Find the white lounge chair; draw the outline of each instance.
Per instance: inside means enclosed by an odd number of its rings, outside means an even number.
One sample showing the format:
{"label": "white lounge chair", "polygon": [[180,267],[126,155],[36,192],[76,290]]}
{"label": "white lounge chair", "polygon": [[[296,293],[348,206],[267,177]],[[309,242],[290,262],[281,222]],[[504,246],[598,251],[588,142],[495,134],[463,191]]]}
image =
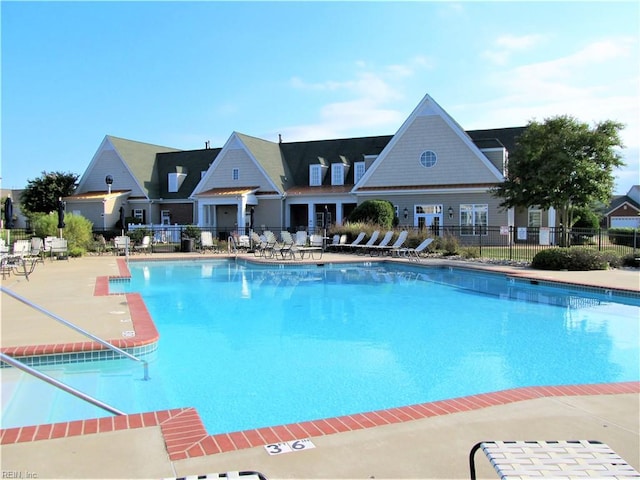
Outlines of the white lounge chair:
{"label": "white lounge chair", "polygon": [[360,245],[365,236],[365,232],[360,232],[354,241],[348,244],[345,244],[343,248],[348,249],[354,248]]}
{"label": "white lounge chair", "polygon": [[202,231],[201,234],[200,245],[201,253],[205,253],[206,251],[217,252],[218,248],[217,242],[214,241],[213,237],[212,232],[208,231]]}
{"label": "white lounge chair", "polygon": [[56,238],[54,237],[51,241],[50,253],[50,257],[52,260],[54,256],[57,258],[62,257],[66,257],[67,260],[69,260],[68,247],[68,243],[66,239],[62,238]]}
{"label": "white lounge chair", "polygon": [[372,233],[372,234],[368,241],[364,244],[359,244],[353,245],[352,243],[352,247],[357,253],[362,252],[366,252],[368,248],[375,244],[379,236],[380,232],[381,231],[377,230]]}
{"label": "white lounge chair", "polygon": [[387,254],[395,255],[402,247],[405,242],[408,235],[408,231],[404,230],[401,231],[396,240],[392,245],[388,246],[379,246],[381,245],[375,246],[371,251],[372,256],[374,251],[381,254]]}
{"label": "white lounge chair", "polygon": [[134,245],[134,252],[142,252],[146,254],[150,254],[151,252],[151,237],[147,235],[148,236],[143,236],[141,243],[138,245]]}
{"label": "white lounge chair", "polygon": [[398,255],[404,255],[412,260],[419,261],[421,255],[429,246],[435,239],[430,237],[425,239],[420,245],[415,248],[402,248],[397,251]]}
{"label": "white lounge chair", "polygon": [[386,233],[382,240],[377,244],[372,245],[368,248],[368,252],[371,256],[376,252],[376,254],[382,251],[387,248],[393,236],[394,232],[391,230],[386,232]]}

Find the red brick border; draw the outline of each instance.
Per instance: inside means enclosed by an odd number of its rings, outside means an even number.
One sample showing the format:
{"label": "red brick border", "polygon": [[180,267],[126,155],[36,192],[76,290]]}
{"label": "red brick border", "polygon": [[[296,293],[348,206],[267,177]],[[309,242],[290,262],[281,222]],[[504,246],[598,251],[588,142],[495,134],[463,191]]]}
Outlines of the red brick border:
{"label": "red brick border", "polygon": [[184,408],[128,415],[4,429],[0,429],[0,444],[9,444],[75,436],[113,431],[156,426],[160,426],[170,459],[178,460],[238,450],[309,437],[316,437],[439,416],[545,397],[640,393],[640,382],[624,382],[620,383],[562,386],[526,387],[389,409],[250,430],[208,435],[195,408]]}
{"label": "red brick border", "polygon": [[[134,293],[125,295],[131,316],[135,337],[111,339],[107,342],[120,348],[132,348],[151,344],[159,340],[159,334],[155,326],[140,294]],[[62,344],[32,345],[1,348],[2,353],[15,357],[61,354],[68,353],[88,351],[107,350],[104,346],[90,340],[86,341]],[[129,278],[130,274],[126,261],[119,258],[117,262],[119,271],[121,275],[117,277],[101,276],[96,278],[96,283],[94,289],[94,296],[100,296],[109,295],[109,280],[113,278]]]}

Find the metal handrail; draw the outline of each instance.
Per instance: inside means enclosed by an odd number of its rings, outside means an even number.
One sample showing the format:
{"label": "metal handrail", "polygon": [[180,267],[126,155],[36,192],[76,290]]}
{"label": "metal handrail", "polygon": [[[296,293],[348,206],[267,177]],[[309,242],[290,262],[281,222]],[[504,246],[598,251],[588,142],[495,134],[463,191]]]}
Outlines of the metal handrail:
{"label": "metal handrail", "polygon": [[32,368],[21,362],[5,354],[0,352],[0,360],[8,364],[40,379],[77,397],[109,412],[118,415],[125,415],[127,414],[72,387],[61,382],[52,377]]}
{"label": "metal handrail", "polygon": [[6,294],[32,308],[46,315],[91,339],[111,350],[130,359],[143,364],[144,372],[143,380],[149,380],[150,378],[148,374],[148,362],[133,355],[85,330],[80,327],[37,305],[31,302],[27,299],[12,291],[4,287],[0,286],[0,291]]}

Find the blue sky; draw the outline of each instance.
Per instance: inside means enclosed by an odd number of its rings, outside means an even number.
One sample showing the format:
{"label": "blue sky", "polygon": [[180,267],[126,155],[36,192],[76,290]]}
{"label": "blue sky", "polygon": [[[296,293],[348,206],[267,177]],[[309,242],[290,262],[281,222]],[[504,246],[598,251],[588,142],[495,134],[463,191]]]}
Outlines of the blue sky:
{"label": "blue sky", "polygon": [[635,2],[152,2],[1,2],[2,78],[2,188],[22,188],[46,170],[83,174],[106,134],[185,150],[203,148],[206,140],[221,148],[233,131],[276,141],[280,133],[284,141],[394,134],[425,94],[429,94],[466,130],[517,126],[565,113],[590,124],[608,119],[622,122],[626,169],[618,171],[615,193],[622,194],[639,181],[640,102],[639,5]]}

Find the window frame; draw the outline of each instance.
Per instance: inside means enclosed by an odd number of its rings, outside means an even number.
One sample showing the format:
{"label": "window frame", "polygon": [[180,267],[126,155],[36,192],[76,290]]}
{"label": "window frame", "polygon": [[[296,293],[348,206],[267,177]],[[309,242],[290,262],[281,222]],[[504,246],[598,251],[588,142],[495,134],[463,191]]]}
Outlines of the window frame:
{"label": "window frame", "polygon": [[321,164],[309,165],[309,186],[322,186],[322,176],[321,171],[322,173]]}
{"label": "window frame", "polygon": [[240,178],[240,171],[239,167],[233,167],[232,170],[231,175],[231,179],[234,181],[238,181]]}
{"label": "window frame", "polygon": [[419,164],[424,168],[433,168],[437,163],[437,154],[432,150],[424,150],[419,157]]}
{"label": "window frame", "polygon": [[488,235],[489,215],[488,208],[488,204],[461,204],[459,207],[459,217],[460,235]]}

